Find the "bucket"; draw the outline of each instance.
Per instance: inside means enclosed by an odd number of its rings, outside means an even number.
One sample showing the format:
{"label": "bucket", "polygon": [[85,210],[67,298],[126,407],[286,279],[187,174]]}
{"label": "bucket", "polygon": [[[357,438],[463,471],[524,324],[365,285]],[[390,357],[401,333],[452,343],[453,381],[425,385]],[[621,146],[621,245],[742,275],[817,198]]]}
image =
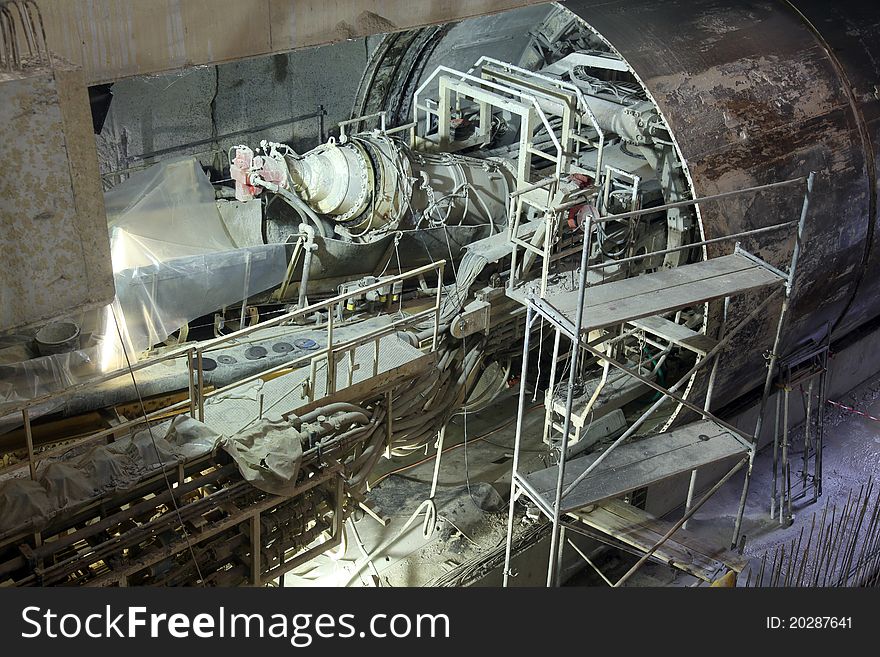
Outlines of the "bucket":
{"label": "bucket", "polygon": [[75,323],[67,320],[51,322],[42,327],[35,335],[36,344],[38,353],[43,356],[73,351],[80,348],[80,327]]}

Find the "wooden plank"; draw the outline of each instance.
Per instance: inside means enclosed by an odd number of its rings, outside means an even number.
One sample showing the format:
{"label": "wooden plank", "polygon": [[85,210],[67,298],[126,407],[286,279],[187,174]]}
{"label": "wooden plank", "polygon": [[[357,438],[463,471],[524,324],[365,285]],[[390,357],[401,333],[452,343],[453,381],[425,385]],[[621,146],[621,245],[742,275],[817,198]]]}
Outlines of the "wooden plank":
{"label": "wooden plank", "polygon": [[[573,514],[582,522],[642,552],[647,551],[662,538],[663,533],[658,533],[652,529],[634,524],[600,505],[589,512],[577,512]],[[722,563],[697,552],[692,552],[679,542],[680,538],[677,533],[655,551],[654,555],[657,559],[706,581],[711,581],[722,568]]]}
{"label": "wooden plank", "polygon": [[[646,551],[659,541],[673,524],[658,519],[648,513],[620,500],[610,500],[590,509],[571,513],[581,522],[639,550]],[[713,546],[688,531],[680,529],[654,553],[657,558],[677,568],[706,581],[713,581],[724,567],[740,573],[749,562],[741,556],[722,547]]]}
{"label": "wooden plank", "polygon": [[[617,448],[568,495],[563,498],[561,512],[565,513],[623,495],[634,490],[685,472],[747,452],[747,446],[742,439],[711,421],[700,421],[668,432],[623,445]],[[559,467],[555,466],[525,476],[528,483],[552,505],[554,499]],[[566,464],[564,482],[567,487],[599,457],[599,453],[594,453],[572,460]]]}
{"label": "wooden plank", "polygon": [[695,332],[686,326],[656,315],[633,320],[629,324],[666,340],[676,345],[681,346],[703,356],[716,346],[717,341],[704,334]]}
{"label": "wooden plank", "polygon": [[[103,417],[96,410],[65,418],[46,420],[42,421],[37,420],[33,421],[32,430],[34,445],[38,447],[43,445],[61,440],[73,440],[81,436],[103,429],[107,428],[107,424]],[[20,427],[0,436],[0,453],[12,452],[18,450],[24,450],[26,446],[24,427]],[[0,475],[5,471],[0,470]],[[4,462],[0,460],[0,466]]]}
{"label": "wooden plank", "polygon": [[[708,560],[718,560],[737,572],[741,572],[748,564],[748,560],[740,555],[721,546],[713,545],[689,531],[680,529],[673,535],[680,545],[685,545],[688,551],[702,555]],[[637,508],[620,500],[611,500],[602,504],[607,510],[636,526],[643,527],[652,531],[662,538],[674,524],[657,518],[645,511]]]}
{"label": "wooden plank", "polygon": [[[722,561],[731,569],[741,572],[748,564],[748,560],[742,556],[722,546],[714,545],[700,537],[686,530],[678,530],[674,535],[679,543],[686,543],[689,550],[697,552],[710,559],[716,559]],[[631,522],[648,528],[662,536],[668,532],[673,523],[658,519],[646,511],[637,508],[620,500],[611,500],[602,504],[608,509]]]}
{"label": "wooden plank", "polygon": [[[779,278],[769,279],[757,270],[738,272],[722,277],[692,282],[659,292],[652,291],[639,294],[618,302],[585,305],[583,331],[585,332],[604,327],[617,325],[629,320],[672,311],[701,304],[710,301],[746,292],[780,282]],[[569,312],[575,312],[573,306]]]}

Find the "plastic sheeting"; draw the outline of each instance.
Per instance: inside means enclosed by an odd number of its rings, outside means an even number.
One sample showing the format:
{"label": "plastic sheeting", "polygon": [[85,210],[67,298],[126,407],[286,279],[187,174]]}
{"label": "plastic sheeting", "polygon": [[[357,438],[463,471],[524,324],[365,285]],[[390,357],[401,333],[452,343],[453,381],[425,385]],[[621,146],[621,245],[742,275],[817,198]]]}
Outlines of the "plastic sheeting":
{"label": "plastic sheeting", "polygon": [[[100,313],[92,312],[68,318],[81,325],[84,347],[74,351],[44,356],[39,356],[35,347],[33,335],[5,336],[5,348],[0,348],[0,433],[11,430],[21,425],[22,418],[19,411],[6,415],[16,404],[57,392],[92,379],[98,373],[106,370],[107,366],[124,362],[124,356],[113,324],[108,325],[112,333],[107,334],[105,314],[111,316],[109,306]],[[63,406],[62,400],[50,400],[29,409],[32,419],[54,411]]]}
{"label": "plastic sheeting", "polygon": [[168,160],[137,173],[105,195],[118,302],[125,320],[126,346],[136,354],[165,339],[189,321],[266,290],[280,283],[286,272],[286,247],[282,244],[261,245],[240,249],[228,231],[217,206],[213,187],[194,157]]}
{"label": "plastic sheeting", "polygon": [[94,371],[94,359],[97,353],[95,349],[89,349],[42,357],[35,357],[24,361],[0,366],[0,398],[5,403],[19,402],[49,393],[56,389],[70,386],[78,382],[82,376],[89,377]]}
{"label": "plastic sheeting", "polygon": [[285,244],[276,244],[173,259],[169,261],[121,271],[116,274],[117,299],[125,319],[125,334],[129,350],[137,355],[162,341],[189,321],[236,303],[280,284],[286,271],[287,261]]}
{"label": "plastic sheeting", "polygon": [[[78,351],[11,362],[0,358],[0,411],[29,399],[61,391],[98,374],[126,367],[125,354],[133,362],[153,346],[162,342],[187,323],[279,285],[287,271],[286,245],[274,244],[237,248],[217,209],[213,187],[194,158],[176,158],[138,172],[105,195],[117,297],[113,304],[77,320],[83,327],[83,347]],[[0,417],[0,433],[20,424],[20,417]],[[48,403],[32,410],[33,417],[56,409],[58,404]],[[14,353],[27,354],[29,336],[25,336]],[[121,318],[118,331],[114,317]]]}
{"label": "plastic sheeting", "polygon": [[122,183],[105,193],[105,206],[110,231],[113,236],[112,255],[114,272],[135,267],[165,262],[180,257],[234,249],[236,245],[227,231],[216,205],[213,186],[194,157],[167,160],[133,174]]}

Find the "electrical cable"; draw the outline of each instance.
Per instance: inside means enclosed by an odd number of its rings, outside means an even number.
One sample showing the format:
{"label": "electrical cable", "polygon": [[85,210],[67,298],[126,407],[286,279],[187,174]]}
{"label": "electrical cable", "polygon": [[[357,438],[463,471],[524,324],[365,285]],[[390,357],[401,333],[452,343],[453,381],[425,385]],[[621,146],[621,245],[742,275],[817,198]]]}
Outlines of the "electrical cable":
{"label": "electrical cable", "polygon": [[158,460],[161,466],[162,473],[176,515],[184,535],[185,541],[200,581],[204,581],[193,547],[175,496],[174,491],[167,474],[166,466],[157,445],[143,400],[125,344],[115,307],[112,303],[110,307],[113,316],[116,329],[129,371],[147,429]]}
{"label": "electrical cable", "polygon": [[[366,562],[372,559],[372,557],[386,550],[400,539],[407,531],[413,523],[422,513],[425,509],[425,523],[423,523],[423,532],[426,531],[428,520],[436,518],[436,506],[432,498],[422,502],[409,517],[404,525],[394,537],[374,549],[369,555],[367,561],[357,566],[354,572],[344,586],[349,587],[356,577],[358,577]],[[424,538],[428,538],[429,534]]]}
{"label": "electrical cable", "polygon": [[[436,457],[436,454],[432,454],[420,460],[400,467],[383,474],[371,483],[371,487],[376,487],[387,478],[405,471],[416,467],[432,460]],[[469,439],[471,444],[481,441],[490,442],[486,438],[516,422],[515,417],[498,426],[474,438]],[[456,443],[445,448],[442,453],[444,454],[455,449],[463,446],[463,443]],[[531,407],[525,411],[526,414],[542,408],[544,404],[540,403]],[[492,443],[488,443],[503,448],[508,447]]]}
{"label": "electrical cable", "polygon": [[367,551],[363,542],[357,530],[356,523],[352,521],[353,522],[348,523],[352,530],[358,546],[360,550],[374,574],[377,587],[381,587],[381,578],[372,558]]}
{"label": "electrical cable", "polygon": [[[540,315],[538,319],[539,323],[538,355],[537,362],[537,370],[536,381],[540,381],[541,375],[541,363],[542,359],[544,335],[543,331],[544,327],[544,320]],[[538,386],[536,383],[533,393],[532,402],[536,402],[537,398]]]}
{"label": "electrical cable", "polygon": [[[469,466],[467,446],[468,437],[467,420],[467,408],[465,407],[462,415],[463,421],[463,440],[466,487],[470,498],[475,507],[482,512],[485,512],[477,502],[472,493],[471,489],[469,473]],[[466,337],[462,336],[462,350],[467,354],[466,341]],[[465,386],[466,388],[467,373],[465,370]]]}

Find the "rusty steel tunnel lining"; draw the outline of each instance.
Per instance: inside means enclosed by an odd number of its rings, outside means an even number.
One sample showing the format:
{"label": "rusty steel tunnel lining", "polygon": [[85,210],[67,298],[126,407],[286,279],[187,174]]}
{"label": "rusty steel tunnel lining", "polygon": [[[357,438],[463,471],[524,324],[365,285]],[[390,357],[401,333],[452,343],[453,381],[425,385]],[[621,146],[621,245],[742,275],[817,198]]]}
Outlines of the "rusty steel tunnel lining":
{"label": "rusty steel tunnel lining", "polygon": [[[694,194],[703,196],[819,171],[817,202],[807,229],[810,244],[796,282],[792,319],[786,331],[785,350],[794,350],[812,341],[837,340],[880,315],[880,303],[873,301],[871,271],[880,271],[880,255],[874,243],[876,215],[876,184],[873,141],[853,82],[831,43],[809,17],[857,11],[851,3],[832,9],[809,2],[739,2],[722,5],[702,0],[675,3],[678,11],[658,0],[622,0],[612,3],[583,0],[559,5],[585,23],[625,60],[669,126]],[[702,207],[698,218],[706,238],[791,218],[799,198],[765,198],[731,208]],[[767,323],[760,339],[753,338],[735,348],[725,364],[727,399],[736,398],[754,389],[757,369],[772,340]],[[353,114],[379,105],[410,120],[393,90],[411,88],[411,78],[433,68],[415,60],[404,65],[372,61],[370,65],[401,69],[403,76],[382,84],[378,98],[362,85]],[[423,53],[425,61],[442,57],[448,31],[429,26],[430,36],[385,37],[431,43]],[[764,243],[758,253],[778,266],[787,260],[786,249]],[[536,26],[522,34],[523,46],[541,26]],[[710,320],[710,331],[718,326],[717,310]],[[822,254],[816,251],[817,245],[828,245]],[[768,34],[782,35],[774,41]]]}

